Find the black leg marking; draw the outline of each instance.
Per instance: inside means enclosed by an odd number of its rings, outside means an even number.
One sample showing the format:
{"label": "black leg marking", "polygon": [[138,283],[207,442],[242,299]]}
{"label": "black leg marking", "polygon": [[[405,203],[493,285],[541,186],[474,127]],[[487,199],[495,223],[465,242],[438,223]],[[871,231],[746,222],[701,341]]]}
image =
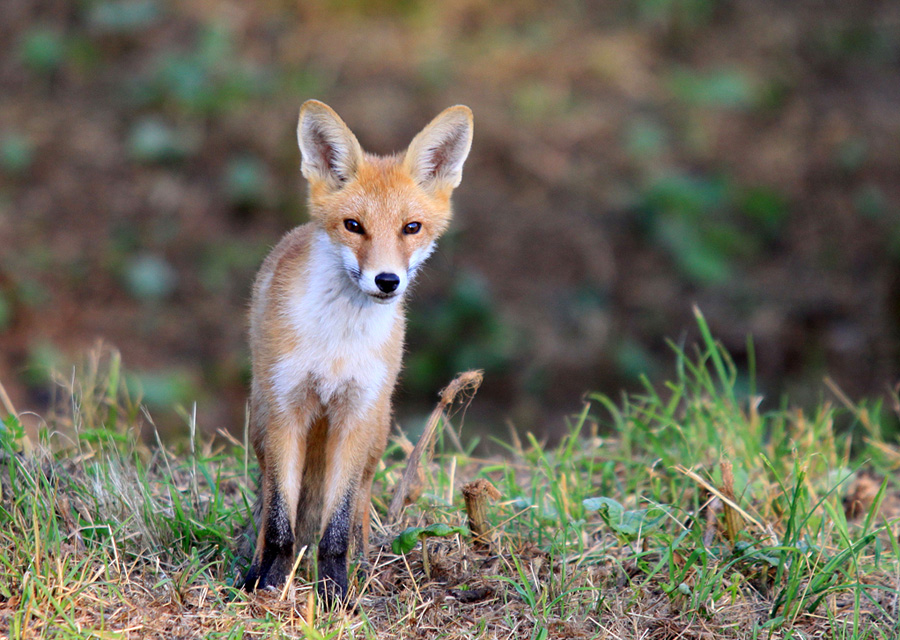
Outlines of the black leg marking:
{"label": "black leg marking", "polygon": [[353,497],[355,492],[351,490],[345,496],[340,505],[333,515],[320,541],[318,558],[319,568],[319,576],[318,591],[329,606],[334,600],[341,602],[346,602],[348,588],[347,565],[347,556],[350,534]]}
{"label": "black leg marking", "polygon": [[263,551],[252,564],[244,580],[244,588],[248,590],[276,587],[283,583],[292,566],[294,538],[283,499],[277,490],[273,492],[265,524]]}

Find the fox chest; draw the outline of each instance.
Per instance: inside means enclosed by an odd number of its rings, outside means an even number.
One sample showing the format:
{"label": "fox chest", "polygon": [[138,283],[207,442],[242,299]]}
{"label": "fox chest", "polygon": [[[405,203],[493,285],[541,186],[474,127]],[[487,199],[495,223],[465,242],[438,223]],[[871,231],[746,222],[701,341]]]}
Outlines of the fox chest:
{"label": "fox chest", "polygon": [[311,393],[325,407],[342,401],[352,403],[357,410],[364,411],[372,406],[379,396],[393,385],[402,345],[397,337],[396,324],[401,321],[394,306],[376,305],[359,308],[349,305],[303,306],[301,300],[294,308],[290,318],[291,347],[275,362],[272,372],[272,386],[276,401],[283,409],[288,409],[292,403],[308,398]]}

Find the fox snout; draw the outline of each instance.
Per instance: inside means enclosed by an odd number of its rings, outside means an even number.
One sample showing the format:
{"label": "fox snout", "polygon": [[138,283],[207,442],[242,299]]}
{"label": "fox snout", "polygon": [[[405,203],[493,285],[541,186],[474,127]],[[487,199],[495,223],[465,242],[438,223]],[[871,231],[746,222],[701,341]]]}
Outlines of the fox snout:
{"label": "fox snout", "polygon": [[401,272],[400,274],[389,271],[379,271],[375,272],[367,271],[363,271],[360,276],[357,283],[362,291],[372,297],[375,301],[384,303],[392,300],[398,297],[404,293],[408,284],[408,278]]}
{"label": "fox snout", "polygon": [[395,292],[400,284],[400,277],[393,273],[383,272],[374,277],[374,282],[380,291],[386,294],[391,294]]}
{"label": "fox snout", "polygon": [[[361,291],[377,302],[386,303],[402,295],[407,290],[410,279],[406,269],[386,268],[363,269],[350,267],[347,272],[351,274],[351,278]],[[355,273],[356,277],[352,277]]]}
{"label": "fox snout", "polygon": [[378,303],[387,303],[399,298],[407,291],[418,270],[433,250],[434,241],[426,239],[425,244],[417,248],[404,248],[401,244],[390,249],[390,243],[381,243],[373,242],[358,248],[340,245],[343,270],[355,286],[370,299]]}

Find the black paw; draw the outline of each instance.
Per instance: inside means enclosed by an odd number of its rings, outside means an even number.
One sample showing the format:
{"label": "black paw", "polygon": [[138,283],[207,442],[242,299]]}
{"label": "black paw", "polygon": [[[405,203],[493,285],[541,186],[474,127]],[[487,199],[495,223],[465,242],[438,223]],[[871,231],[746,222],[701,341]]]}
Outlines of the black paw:
{"label": "black paw", "polygon": [[346,557],[330,558],[326,557],[320,559],[319,567],[320,577],[317,586],[317,590],[327,609],[336,606],[343,607],[347,605],[348,599],[348,580],[346,562]]}
{"label": "black paw", "polygon": [[326,610],[343,609],[355,610],[350,601],[349,592],[346,583],[342,585],[330,579],[320,579],[317,585],[317,590],[321,603]]}
{"label": "black paw", "polygon": [[267,563],[265,562],[261,564],[254,562],[243,579],[242,588],[247,591],[252,591],[258,589],[263,589],[278,588],[283,585],[291,568],[292,563],[290,556],[277,556]]}

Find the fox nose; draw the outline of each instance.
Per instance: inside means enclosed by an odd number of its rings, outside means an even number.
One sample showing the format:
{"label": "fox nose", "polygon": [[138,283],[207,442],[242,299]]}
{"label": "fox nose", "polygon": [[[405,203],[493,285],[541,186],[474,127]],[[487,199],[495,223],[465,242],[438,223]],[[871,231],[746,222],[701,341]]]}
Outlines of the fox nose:
{"label": "fox nose", "polygon": [[375,276],[374,281],[379,290],[385,293],[391,293],[396,290],[400,282],[400,278],[396,274],[384,272]]}

